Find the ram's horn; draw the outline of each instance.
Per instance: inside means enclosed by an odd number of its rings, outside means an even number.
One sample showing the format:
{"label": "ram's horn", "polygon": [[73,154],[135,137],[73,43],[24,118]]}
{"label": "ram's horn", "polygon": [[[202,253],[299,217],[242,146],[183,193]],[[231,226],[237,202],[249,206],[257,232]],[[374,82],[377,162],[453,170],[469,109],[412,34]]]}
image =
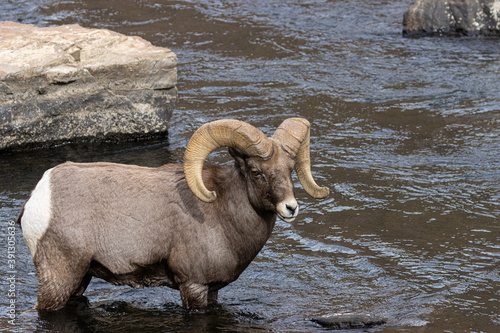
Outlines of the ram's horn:
{"label": "ram's horn", "polygon": [[272,142],[258,129],[253,126],[238,120],[226,119],[224,120],[219,120],[204,124],[195,132],[188,143],[184,157],[184,171],[187,182],[193,193],[201,200],[207,202],[213,202],[216,198],[216,193],[207,189],[202,178],[202,171],[204,162],[211,152],[220,147],[230,147],[235,148],[250,156],[258,156],[264,159],[269,159],[273,152]]}
{"label": "ram's horn", "polygon": [[310,161],[310,124],[306,119],[300,118],[289,118],[282,123],[277,129],[273,135],[273,139],[279,142],[281,145],[290,156],[296,160],[296,167],[295,167],[299,180],[307,193],[315,198],[323,198],[329,195],[329,189],[326,187],[321,187],[317,185],[312,176]]}

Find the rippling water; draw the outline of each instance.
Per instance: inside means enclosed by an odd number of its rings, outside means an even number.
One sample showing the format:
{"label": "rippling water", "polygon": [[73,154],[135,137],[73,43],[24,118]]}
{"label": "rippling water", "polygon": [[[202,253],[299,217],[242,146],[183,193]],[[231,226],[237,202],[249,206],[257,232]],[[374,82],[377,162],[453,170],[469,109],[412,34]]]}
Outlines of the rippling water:
{"label": "rippling water", "polygon": [[[179,56],[179,104],[173,116],[168,140],[155,140],[135,143],[68,146],[42,151],[0,154],[0,220],[2,224],[2,283],[7,286],[7,224],[16,218],[21,205],[45,169],[65,161],[109,161],[155,166],[170,162],[181,162],[185,146],[194,130],[207,121],[231,117],[250,122],[269,134],[288,116],[302,116],[312,121],[312,156],[314,174],[319,184],[327,184],[333,192],[327,200],[310,199],[297,183],[301,214],[293,224],[278,221],[273,235],[262,252],[237,281],[221,291],[220,307],[205,314],[187,314],[181,309],[178,292],[157,288],[135,290],[94,280],[86,294],[91,305],[80,304],[80,313],[67,312],[44,320],[29,310],[36,300],[36,274],[22,237],[17,231],[16,284],[17,327],[8,324],[7,298],[2,297],[0,331],[82,331],[260,331],[312,332],[320,329],[308,318],[336,312],[361,312],[383,317],[389,322],[373,331],[413,331],[492,332],[500,329],[500,123],[500,42],[489,38],[437,38],[403,39],[401,33],[402,14],[414,1],[349,1],[249,0],[229,1],[88,1],[21,0],[0,4],[0,20],[12,20],[44,26],[75,23],[141,36],[154,44],[171,48]],[[229,161],[223,151],[213,154],[212,163]]]}

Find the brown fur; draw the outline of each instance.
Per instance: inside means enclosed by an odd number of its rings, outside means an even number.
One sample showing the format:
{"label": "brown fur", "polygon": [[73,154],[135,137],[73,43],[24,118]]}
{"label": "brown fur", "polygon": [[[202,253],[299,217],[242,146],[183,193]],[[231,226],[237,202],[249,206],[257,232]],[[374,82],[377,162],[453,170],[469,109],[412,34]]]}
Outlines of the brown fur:
{"label": "brown fur", "polygon": [[39,280],[37,308],[41,310],[61,309],[72,295],[82,295],[92,276],[98,277],[117,285],[125,284],[136,287],[165,285],[180,290],[183,306],[188,309],[205,307],[217,300],[218,290],[238,278],[268,240],[276,220],[276,204],[286,198],[293,197],[293,184],[291,178],[294,162],[275,142],[275,154],[268,160],[246,156],[233,149],[229,149],[236,162],[234,167],[226,168],[211,166],[204,169],[204,181],[208,188],[217,192],[217,199],[212,203],[201,202],[188,188],[181,165],[168,164],[158,168],[148,168],[130,165],[103,163],[80,164],[68,162],[53,168],[51,175],[52,214],[48,229],[39,242],[34,260]]}

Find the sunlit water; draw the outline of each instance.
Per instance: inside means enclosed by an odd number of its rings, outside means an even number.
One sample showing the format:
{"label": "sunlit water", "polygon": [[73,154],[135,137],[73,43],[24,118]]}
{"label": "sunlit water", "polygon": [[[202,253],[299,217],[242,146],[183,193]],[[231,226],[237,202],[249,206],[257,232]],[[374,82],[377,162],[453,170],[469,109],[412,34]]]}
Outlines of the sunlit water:
{"label": "sunlit water", "polygon": [[[2,227],[1,272],[3,287],[0,331],[51,331],[147,332],[255,331],[312,332],[322,329],[308,319],[336,312],[368,313],[385,318],[388,324],[371,330],[383,332],[406,331],[494,332],[500,330],[500,125],[500,44],[498,39],[444,38],[402,39],[401,30],[402,14],[414,1],[264,1],[87,1],[21,0],[0,4],[0,20],[12,20],[44,26],[75,23],[141,36],[156,45],[171,48],[179,57],[178,78],[179,102],[171,122],[168,139],[117,144],[79,145],[25,153],[0,153],[0,219]],[[283,119],[297,115],[311,120],[313,173],[319,184],[329,186],[332,193],[325,201],[308,198],[297,181],[297,196],[302,208],[298,219],[291,224],[278,221],[271,240],[239,280],[220,291],[220,306],[207,313],[188,313],[181,309],[178,293],[164,288],[136,289],[112,286],[100,280],[93,280],[86,294],[89,304],[84,301],[66,312],[45,319],[30,311],[36,300],[36,272],[18,227],[16,237],[16,327],[8,323],[8,223],[16,219],[23,201],[46,169],[65,161],[108,161],[154,166],[169,162],[182,162],[185,145],[196,128],[205,122],[230,117],[250,122],[270,135]],[[224,150],[211,156],[211,163],[227,163],[228,157]]]}

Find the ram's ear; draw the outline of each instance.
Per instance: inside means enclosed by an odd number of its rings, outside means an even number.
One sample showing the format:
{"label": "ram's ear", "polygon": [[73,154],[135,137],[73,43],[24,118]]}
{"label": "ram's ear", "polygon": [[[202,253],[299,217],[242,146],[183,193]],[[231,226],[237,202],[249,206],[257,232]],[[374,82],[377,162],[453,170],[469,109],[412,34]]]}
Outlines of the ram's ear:
{"label": "ram's ear", "polygon": [[229,147],[231,148],[228,148],[229,153],[234,159],[236,163],[236,166],[243,171],[244,170],[245,162],[246,155],[243,153],[239,150],[235,148]]}

